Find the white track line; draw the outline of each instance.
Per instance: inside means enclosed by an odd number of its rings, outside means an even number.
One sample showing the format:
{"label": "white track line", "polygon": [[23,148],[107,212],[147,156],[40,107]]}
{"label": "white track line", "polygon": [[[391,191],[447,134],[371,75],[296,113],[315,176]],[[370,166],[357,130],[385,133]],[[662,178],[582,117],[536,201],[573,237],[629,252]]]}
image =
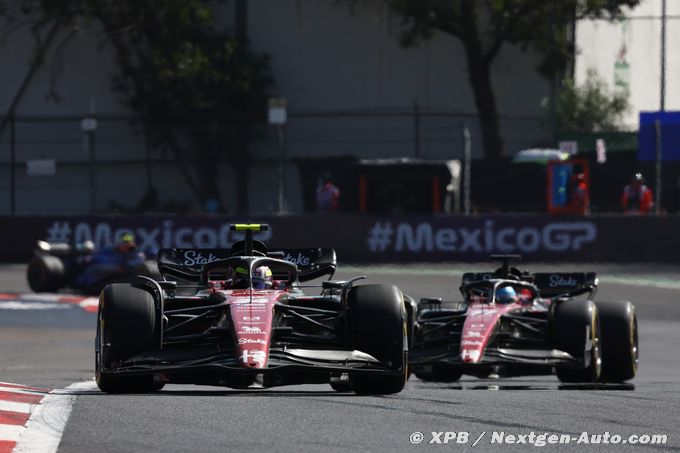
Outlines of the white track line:
{"label": "white track line", "polygon": [[11,310],[45,310],[66,309],[71,308],[67,305],[62,303],[29,302],[17,301],[4,301],[0,303],[0,309]]}
{"label": "white track line", "polygon": [[[35,407],[25,427],[17,427],[23,429],[13,453],[49,453],[56,452],[78,393],[78,391],[94,390],[96,386],[95,381],[86,381],[72,384],[64,389],[56,390],[45,396],[39,405]],[[0,438],[8,438],[0,434]]]}

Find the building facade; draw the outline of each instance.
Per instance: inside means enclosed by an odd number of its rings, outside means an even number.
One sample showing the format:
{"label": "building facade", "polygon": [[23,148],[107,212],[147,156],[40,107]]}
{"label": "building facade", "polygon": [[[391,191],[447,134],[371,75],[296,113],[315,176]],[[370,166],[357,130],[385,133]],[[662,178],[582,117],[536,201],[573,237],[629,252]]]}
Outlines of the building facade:
{"label": "building facade", "polygon": [[[270,54],[276,95],[288,99],[289,120],[286,126],[286,177],[287,209],[295,213],[301,209],[300,187],[294,159],[354,155],[364,158],[417,157],[428,159],[455,159],[463,157],[462,127],[471,128],[473,157],[482,155],[473,96],[469,85],[464,50],[454,37],[441,34],[415,47],[403,49],[397,41],[399,21],[386,7],[372,6],[351,11],[334,0],[251,0],[241,3],[247,6],[245,29],[255,51]],[[131,115],[111,89],[111,79],[117,68],[100,30],[90,24],[62,45],[58,45],[69,31],[61,29],[47,53],[46,63],[37,70],[17,104],[14,134],[15,162],[15,211],[20,212],[87,212],[93,207],[104,212],[114,205],[132,206],[141,198],[150,183],[158,189],[162,202],[196,204],[175,167],[156,150],[148,150],[143,135],[126,118]],[[513,46],[505,46],[493,65],[493,77],[507,154],[529,147],[552,145],[550,104],[551,84],[534,71],[540,56]],[[254,146],[250,188],[235,188],[230,168],[223,164],[221,189],[228,209],[232,209],[235,190],[249,190],[251,212],[270,212],[276,208],[278,154],[277,133],[273,129]],[[35,41],[27,29],[11,34],[0,48],[3,82],[0,86],[0,116],[14,101],[29,71],[30,60],[35,51]],[[0,133],[0,212],[10,212],[9,164],[11,135],[7,126]],[[26,175],[26,160],[55,159],[56,175]],[[227,1],[217,6],[220,25],[236,29],[235,1]],[[94,134],[95,152],[92,156],[89,138],[81,129],[81,118],[94,115],[100,120]],[[93,174],[95,195],[90,192]]]}

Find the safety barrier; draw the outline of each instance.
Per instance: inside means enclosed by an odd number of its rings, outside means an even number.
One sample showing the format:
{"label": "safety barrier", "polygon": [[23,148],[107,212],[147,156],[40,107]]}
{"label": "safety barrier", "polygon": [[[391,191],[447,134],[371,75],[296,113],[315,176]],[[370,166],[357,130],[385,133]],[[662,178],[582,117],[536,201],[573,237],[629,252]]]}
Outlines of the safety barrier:
{"label": "safety barrier", "polygon": [[[596,216],[584,217],[560,217],[541,215],[437,216],[386,216],[330,214],[325,215],[275,216],[252,216],[247,219],[252,222],[265,222],[271,225],[270,230],[257,234],[273,248],[332,247],[337,250],[339,261],[346,263],[468,261],[486,260],[490,254],[522,254],[528,261],[680,262],[680,217],[673,216],[659,217]],[[30,258],[36,239],[73,243],[91,240],[99,247],[111,245],[117,236],[127,232],[135,233],[139,248],[151,250],[167,247],[192,248],[211,248],[228,247],[240,237],[238,232],[229,231],[229,223],[243,222],[244,217],[151,215],[147,216],[0,216],[0,262],[24,262]]]}

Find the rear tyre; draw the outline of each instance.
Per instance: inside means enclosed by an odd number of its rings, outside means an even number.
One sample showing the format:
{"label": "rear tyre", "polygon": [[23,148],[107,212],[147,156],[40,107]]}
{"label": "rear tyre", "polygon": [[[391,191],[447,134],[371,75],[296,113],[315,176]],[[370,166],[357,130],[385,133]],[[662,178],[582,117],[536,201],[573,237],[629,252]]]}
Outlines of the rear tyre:
{"label": "rear tyre", "polygon": [[352,391],[352,386],[351,382],[347,381],[344,381],[340,382],[331,382],[330,385],[331,387],[334,391],[344,393]]}
{"label": "rear tyre", "polygon": [[123,376],[102,374],[101,369],[112,369],[115,364],[145,351],[153,350],[159,347],[156,331],[156,317],[154,299],[150,293],[127,284],[118,283],[106,286],[100,296],[97,327],[95,361],[96,381],[99,389],[107,393],[138,393],[159,390],[164,384],[154,381],[154,376]]}
{"label": "rear tyre", "polygon": [[559,303],[555,308],[553,320],[553,337],[556,349],[569,353],[572,357],[584,360],[585,368],[557,367],[556,372],[559,379],[564,383],[595,382],[600,378],[602,370],[602,362],[599,319],[597,307],[594,302],[590,301],[571,300]]}
{"label": "rear tyre", "polygon": [[32,259],[27,268],[27,278],[30,289],[36,293],[49,292],[54,292],[61,288],[64,284],[65,276],[65,268],[61,259],[55,256],[47,255],[41,255]]}
{"label": "rear tyre", "polygon": [[609,301],[607,302],[596,302],[600,318],[601,330],[603,363],[602,380],[610,382],[621,382],[629,380],[635,377],[637,371],[639,354],[638,343],[637,320],[635,306],[629,301]]}
{"label": "rear tyre", "polygon": [[408,351],[407,344],[408,340],[406,323],[407,317],[402,293],[396,286],[376,285],[363,285],[351,289],[348,295],[348,307],[351,319],[351,326],[354,348],[358,350],[369,354],[393,370],[396,374],[390,375],[382,375],[355,373],[350,374],[351,383],[354,390],[357,394],[387,394],[398,393],[404,388],[408,375],[407,355]]}
{"label": "rear tyre", "polygon": [[424,381],[431,382],[441,382],[448,383],[457,381],[462,377],[462,372],[458,368],[442,363],[435,363],[431,365],[431,371],[427,372],[414,372],[415,376]]}

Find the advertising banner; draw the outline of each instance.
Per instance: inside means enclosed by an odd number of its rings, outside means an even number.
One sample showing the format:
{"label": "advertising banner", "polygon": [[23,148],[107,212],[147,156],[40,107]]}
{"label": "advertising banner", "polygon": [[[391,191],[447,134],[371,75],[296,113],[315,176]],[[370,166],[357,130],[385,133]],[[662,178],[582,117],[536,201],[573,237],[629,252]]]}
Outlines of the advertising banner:
{"label": "advertising banner", "polygon": [[[270,224],[270,230],[256,233],[256,238],[268,244],[270,248],[335,248],[340,262],[372,263],[391,262],[484,261],[492,254],[519,254],[531,261],[550,261],[671,262],[680,261],[680,219],[673,217],[560,217],[543,215],[527,216],[496,215],[463,217],[453,216],[385,216],[330,214],[291,216],[252,217],[247,221]],[[2,239],[0,262],[24,262],[30,258],[36,239],[74,244],[92,240],[97,248],[110,246],[124,233],[133,233],[140,249],[156,251],[162,248],[207,249],[228,248],[243,235],[228,228],[231,223],[244,223],[244,218],[209,216],[0,216],[0,232]]]}

